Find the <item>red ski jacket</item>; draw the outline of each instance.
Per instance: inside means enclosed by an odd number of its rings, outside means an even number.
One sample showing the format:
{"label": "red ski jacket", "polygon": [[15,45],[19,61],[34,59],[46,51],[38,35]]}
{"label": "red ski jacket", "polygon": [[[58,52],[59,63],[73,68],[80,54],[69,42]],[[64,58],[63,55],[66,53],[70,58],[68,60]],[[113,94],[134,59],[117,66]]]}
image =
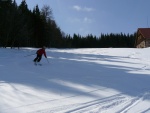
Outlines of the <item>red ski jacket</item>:
{"label": "red ski jacket", "polygon": [[36,53],[39,55],[45,54],[43,55],[47,58],[46,54],[45,49],[41,48],[43,49],[39,49]]}

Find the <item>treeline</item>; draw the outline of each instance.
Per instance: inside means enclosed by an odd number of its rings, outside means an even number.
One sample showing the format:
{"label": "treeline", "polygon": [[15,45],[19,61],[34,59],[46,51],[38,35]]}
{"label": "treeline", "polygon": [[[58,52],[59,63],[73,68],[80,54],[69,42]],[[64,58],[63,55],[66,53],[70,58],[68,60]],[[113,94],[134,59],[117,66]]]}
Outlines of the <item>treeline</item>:
{"label": "treeline", "polygon": [[64,40],[65,47],[70,48],[101,48],[114,47],[118,48],[116,47],[128,47],[133,48],[134,46],[135,41],[136,33],[132,34],[128,35],[130,34],[122,34],[124,33],[116,34],[111,33],[109,34],[101,34],[100,37],[93,36],[92,34],[87,36],[83,37],[79,35],[74,34],[72,37],[69,35],[68,34]]}
{"label": "treeline", "polygon": [[110,47],[134,47],[134,42],[136,34],[127,35],[122,33],[118,34],[112,34],[114,33],[108,34],[102,34],[98,37],[94,36],[91,34],[83,37],[83,36],[75,34],[73,36],[67,35],[58,27],[53,17],[52,9],[48,6],[45,5],[41,10],[39,8],[37,4],[32,10],[28,10],[28,6],[25,0],[23,0],[19,6],[17,5],[15,0],[14,1],[10,0],[0,0],[0,47],[42,47],[43,45],[48,47],[63,48],[89,48]]}

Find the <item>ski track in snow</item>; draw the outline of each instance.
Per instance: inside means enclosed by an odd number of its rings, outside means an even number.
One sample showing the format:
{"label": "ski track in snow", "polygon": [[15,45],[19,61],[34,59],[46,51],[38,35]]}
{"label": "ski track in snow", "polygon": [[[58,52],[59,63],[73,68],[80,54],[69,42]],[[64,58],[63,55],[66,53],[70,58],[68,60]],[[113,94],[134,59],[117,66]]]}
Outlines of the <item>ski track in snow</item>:
{"label": "ski track in snow", "polygon": [[[50,109],[46,109],[33,112],[28,112],[31,113],[63,113],[61,112],[68,113],[104,113],[108,112],[108,113],[112,110],[109,109],[116,108],[119,106],[124,104],[124,108],[121,109],[117,111],[114,112],[117,113],[129,113],[127,112],[143,100],[144,96],[132,98],[128,98],[127,96],[120,94],[117,95],[103,99],[97,99],[97,100],[85,103],[82,103],[70,105],[61,106]],[[149,107],[148,109],[140,113],[145,113],[149,111],[150,109]],[[53,104],[53,103],[54,102],[50,103]],[[110,110],[109,112],[107,111]],[[57,101],[59,101],[58,99]]]}
{"label": "ski track in snow", "polygon": [[[47,92],[43,92],[41,89],[41,95],[37,94],[38,90],[33,89],[33,91],[27,87],[22,86],[22,88],[16,87],[13,83],[5,81],[0,80],[0,92],[6,92],[6,94],[0,94],[0,97],[9,98],[9,92],[13,97],[17,93],[20,97],[25,98],[29,95],[29,102],[19,105],[11,106],[3,108],[1,108],[3,101],[0,101],[0,109],[0,113],[16,113],[20,113],[17,111],[22,111],[22,113],[134,113],[132,112],[139,113],[150,113],[150,87],[146,86],[140,87],[141,89],[136,88],[133,96],[129,93],[130,91],[124,89],[125,92],[112,91],[108,86],[104,87],[97,88],[92,86],[92,89],[87,89],[91,87],[82,85],[84,86],[76,87],[80,84],[75,84],[72,86],[71,82],[66,83],[65,81],[61,80],[53,79],[49,80],[49,76],[44,72],[44,68],[48,69],[49,68],[45,61],[42,66],[30,66],[26,68],[24,67],[29,65],[26,63],[22,64],[27,61],[29,64],[33,64],[26,60],[26,61],[22,62],[20,59],[18,62],[12,62],[12,59],[9,59],[9,55],[12,54],[13,60],[17,60],[21,56],[26,54],[28,50],[25,49],[19,53],[14,50],[10,51],[11,53],[6,52],[0,56],[1,61],[0,65],[0,69],[7,70],[7,67],[15,69],[18,65],[19,69],[15,74],[25,73],[25,75],[37,75],[36,79],[41,81],[48,80],[52,83],[58,84],[62,86],[68,85],[68,89],[75,88],[79,90],[85,90],[79,93],[73,93],[68,96],[61,92],[64,89],[57,89],[56,97],[48,97],[54,95]],[[50,50],[50,53],[48,53],[50,60],[55,60],[55,62],[51,61],[50,66],[51,71],[55,71],[51,74],[59,75],[60,74],[57,70],[56,73],[54,66],[59,66],[64,69],[66,68],[60,63],[67,63],[63,65],[70,66],[69,63],[81,62],[87,62],[92,64],[93,63],[101,65],[105,64],[106,65],[114,65],[113,69],[109,68],[105,70],[107,71],[115,69],[115,68],[120,66],[124,69],[128,69],[131,73],[136,73],[138,72],[143,74],[143,76],[150,76],[150,60],[149,56],[144,56],[138,49],[137,51],[128,49],[124,51],[131,50],[125,54],[121,49],[122,54],[118,53],[114,54],[115,49],[111,48],[106,49],[70,49],[72,50],[66,49],[58,49]],[[81,81],[87,83],[93,80],[101,79],[102,78],[94,78],[87,76],[87,78],[81,77]],[[91,99],[84,100],[84,99],[80,101],[85,95],[86,98],[90,97]],[[3,74],[8,74],[11,72],[3,71]],[[42,94],[47,95],[47,99],[43,97]],[[32,102],[32,98],[36,99],[36,95],[38,99]],[[112,84],[116,87],[113,83],[108,82],[106,85]],[[10,61],[8,63],[2,62],[4,60]],[[65,70],[61,74],[65,75]],[[30,68],[34,70],[27,71]],[[106,78],[111,76],[105,75]],[[69,76],[70,80],[74,79]],[[37,68],[40,71],[36,72]],[[137,88],[134,85],[130,87],[133,87]],[[42,76],[41,73],[45,75],[46,76]],[[58,65],[55,63],[57,60]],[[134,69],[129,70],[131,67]],[[35,76],[30,76],[33,77],[33,81]],[[17,54],[13,54],[14,51]],[[83,70],[83,76],[85,73]],[[77,73],[72,75],[74,76],[78,73]],[[104,69],[103,72],[106,74]],[[102,82],[100,85],[103,84],[103,80]],[[128,63],[130,64],[128,68]],[[74,101],[78,99],[79,101]],[[31,52],[36,51],[32,50]],[[37,72],[43,71],[40,73]],[[23,81],[25,80],[19,79]],[[132,85],[131,83],[128,84]],[[79,67],[84,68],[85,67]],[[18,75],[15,76],[18,77]],[[91,83],[94,84],[94,82]],[[109,79],[104,79],[105,80]]]}

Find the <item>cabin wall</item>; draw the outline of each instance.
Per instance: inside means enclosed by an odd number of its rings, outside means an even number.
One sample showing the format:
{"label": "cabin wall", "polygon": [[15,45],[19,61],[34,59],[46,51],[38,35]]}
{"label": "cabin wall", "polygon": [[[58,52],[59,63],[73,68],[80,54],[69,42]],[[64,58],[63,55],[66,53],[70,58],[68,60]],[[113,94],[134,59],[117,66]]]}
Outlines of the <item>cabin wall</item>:
{"label": "cabin wall", "polygon": [[144,40],[135,47],[140,48],[145,48],[146,46],[146,44]]}
{"label": "cabin wall", "polygon": [[144,47],[150,47],[150,38],[147,38],[145,42],[145,44],[146,46]]}
{"label": "cabin wall", "polygon": [[144,37],[138,32],[137,35],[138,33],[136,40],[136,48],[145,48],[146,45]]}

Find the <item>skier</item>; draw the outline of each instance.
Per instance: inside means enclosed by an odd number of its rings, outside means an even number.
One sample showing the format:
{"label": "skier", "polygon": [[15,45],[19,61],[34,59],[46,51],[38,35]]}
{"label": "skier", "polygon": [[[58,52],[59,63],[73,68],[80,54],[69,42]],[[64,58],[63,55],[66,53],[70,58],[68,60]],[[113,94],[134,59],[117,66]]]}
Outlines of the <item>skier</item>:
{"label": "skier", "polygon": [[36,62],[34,63],[39,62],[40,62],[41,59],[43,54],[44,54],[45,58],[47,58],[45,50],[46,48],[44,45],[41,49],[37,50],[36,54],[37,54],[36,58],[32,61]]}

